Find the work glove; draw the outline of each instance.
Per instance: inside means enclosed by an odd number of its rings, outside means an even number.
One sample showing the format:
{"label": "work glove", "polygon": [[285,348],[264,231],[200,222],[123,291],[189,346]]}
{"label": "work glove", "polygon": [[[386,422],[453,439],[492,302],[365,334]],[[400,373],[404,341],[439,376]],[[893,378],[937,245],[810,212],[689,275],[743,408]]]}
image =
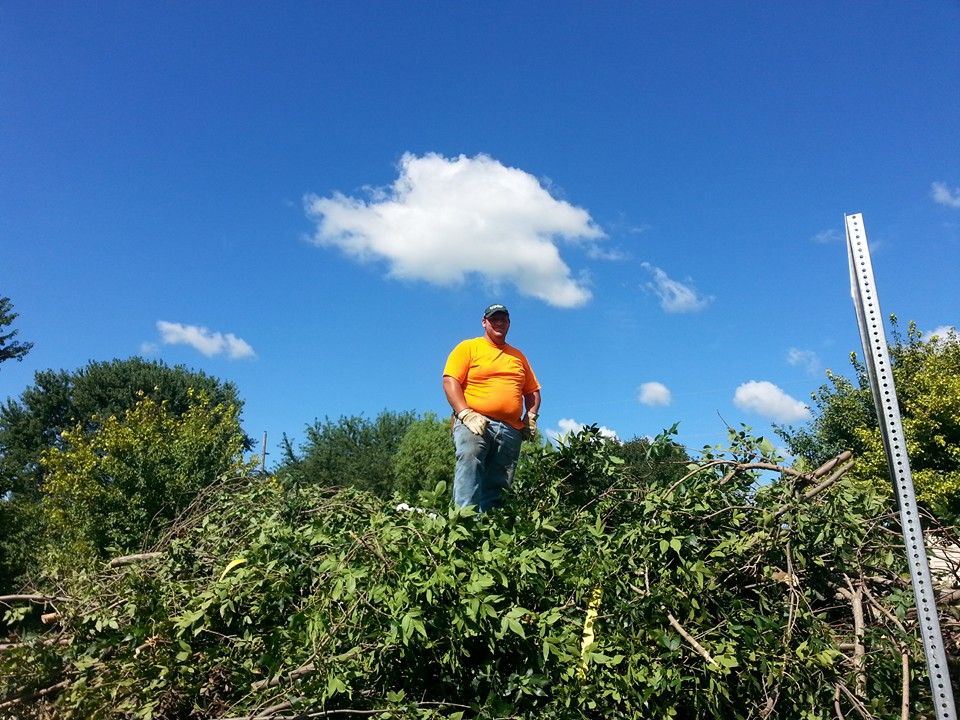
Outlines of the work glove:
{"label": "work glove", "polygon": [[484,433],[488,423],[488,419],[481,414],[474,411],[469,408],[465,408],[457,414],[457,418],[472,432],[477,435],[482,436]]}
{"label": "work glove", "polygon": [[523,439],[530,440],[536,435],[537,427],[537,421],[538,415],[532,412],[528,412],[524,420],[524,427],[522,431],[522,435]]}

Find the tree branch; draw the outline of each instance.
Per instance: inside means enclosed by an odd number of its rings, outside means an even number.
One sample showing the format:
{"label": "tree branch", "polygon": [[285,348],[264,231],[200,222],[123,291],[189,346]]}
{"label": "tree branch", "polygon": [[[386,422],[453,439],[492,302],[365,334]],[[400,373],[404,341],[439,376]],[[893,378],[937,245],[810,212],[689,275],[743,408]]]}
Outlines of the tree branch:
{"label": "tree branch", "polygon": [[30,702],[68,687],[70,683],[69,681],[63,681],[54,685],[36,692],[31,695],[12,699],[0,703],[0,709],[5,709],[18,704]]}
{"label": "tree branch", "polygon": [[291,682],[299,678],[312,673],[316,670],[315,664],[312,661],[299,667],[284,676],[279,676],[269,679],[260,680],[251,685],[251,690],[258,691],[270,687],[274,687],[285,681]]}
{"label": "tree branch", "polygon": [[14,602],[31,602],[45,604],[56,602],[67,602],[68,598],[53,596],[49,596],[37,594],[16,594],[11,595],[0,596],[0,603],[8,605]]}
{"label": "tree branch", "polygon": [[[375,715],[382,715],[390,710],[380,709],[355,709],[349,708],[326,710],[311,711],[294,714],[276,714],[290,708],[286,707],[276,711],[272,708],[268,708],[255,714],[222,718],[219,720],[268,720],[304,720],[310,718],[321,718],[341,716],[352,716],[359,717]],[[416,703],[416,708],[426,708],[433,707],[469,710],[471,706],[448,702],[423,701]],[[289,706],[291,703],[283,703]]]}
{"label": "tree branch", "polygon": [[687,632],[672,614],[668,612],[667,617],[671,625],[688,643],[694,650],[710,664],[713,664],[715,661],[707,650],[691,635]]}
{"label": "tree branch", "polygon": [[[832,486],[848,472],[853,466],[853,460],[850,460],[841,466],[825,480],[805,492],[801,499],[808,500]],[[777,510],[774,516],[775,520],[779,518],[794,507],[794,503],[787,503]],[[835,463],[832,459],[827,464]]]}
{"label": "tree branch", "polygon": [[901,720],[909,720],[910,714],[910,664],[909,656],[906,645],[901,645],[902,690],[901,711]]}
{"label": "tree branch", "polygon": [[852,459],[853,455],[852,451],[846,450],[826,462],[814,471],[811,476],[815,479],[821,477],[838,465]]}
{"label": "tree branch", "polygon": [[865,649],[863,642],[865,627],[862,599],[863,595],[862,590],[854,587],[849,577],[844,576],[848,585],[854,623],[855,646],[853,659],[856,675],[855,691],[859,698],[865,698],[866,692]]}
{"label": "tree branch", "polygon": [[875,720],[875,718],[857,697],[842,683],[837,683],[836,687],[846,696],[856,710],[860,713],[862,717],[868,720]]}
{"label": "tree branch", "polygon": [[161,557],[163,553],[159,552],[147,552],[114,558],[108,562],[108,567],[118,567],[136,563]]}

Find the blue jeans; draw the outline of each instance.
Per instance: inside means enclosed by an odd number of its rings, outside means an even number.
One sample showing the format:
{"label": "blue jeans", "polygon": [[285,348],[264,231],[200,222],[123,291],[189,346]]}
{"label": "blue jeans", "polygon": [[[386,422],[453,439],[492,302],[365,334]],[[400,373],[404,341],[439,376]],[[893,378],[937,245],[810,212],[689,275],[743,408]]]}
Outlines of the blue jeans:
{"label": "blue jeans", "polygon": [[453,437],[456,453],[456,463],[454,477],[454,502],[458,507],[473,506],[481,513],[502,503],[502,494],[511,484],[519,454],[522,440],[521,432],[509,425],[500,421],[490,419],[483,436],[476,435],[458,420],[454,422]]}

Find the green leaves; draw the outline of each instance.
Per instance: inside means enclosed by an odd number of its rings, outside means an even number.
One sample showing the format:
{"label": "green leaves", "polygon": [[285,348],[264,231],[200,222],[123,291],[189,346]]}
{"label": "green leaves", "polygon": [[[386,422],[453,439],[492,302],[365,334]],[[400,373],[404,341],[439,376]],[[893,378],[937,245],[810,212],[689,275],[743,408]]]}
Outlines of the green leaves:
{"label": "green leaves", "polygon": [[242,473],[250,468],[242,461],[243,438],[235,405],[215,404],[204,392],[186,390],[192,404],[179,416],[171,412],[166,402],[157,402],[141,391],[137,404],[120,414],[98,419],[99,425],[92,433],[80,426],[61,432],[61,446],[46,451],[40,461],[47,474],[40,506],[43,531],[47,538],[45,570],[55,573],[105,557],[108,548],[120,553],[148,546],[170,520],[201,491],[222,476]]}
{"label": "green leaves", "polygon": [[669,550],[673,550],[674,552],[679,553],[683,544],[679,538],[674,537],[670,539],[661,539],[659,542],[659,547],[661,554],[666,554]]}
{"label": "green leaves", "polygon": [[[747,462],[768,462],[769,448],[745,430],[735,432],[730,449],[715,448],[690,471],[691,459],[658,440],[655,453],[622,448],[589,427],[558,448],[535,448],[519,470],[507,507],[481,515],[454,507],[425,513],[399,509],[368,492],[250,477],[209,492],[159,545],[163,560],[65,574],[58,639],[67,640],[0,654],[0,687],[8,698],[43,675],[48,686],[67,681],[69,690],[39,703],[49,717],[132,717],[245,716],[289,702],[294,713],[357,711],[376,717],[534,717],[558,720],[574,717],[759,717],[772,696],[777,717],[827,717],[833,712],[835,683],[853,680],[842,650],[852,634],[852,614],[836,600],[836,588],[869,573],[872,596],[901,624],[911,622],[909,586],[897,575],[902,565],[876,498],[843,480],[810,502],[796,502],[803,487],[790,472],[759,487]],[[906,641],[914,662],[922,649],[889,622],[868,632],[869,710],[878,718],[899,712],[900,643]],[[911,694],[921,715],[926,702],[923,677],[912,679]],[[780,521],[771,520],[787,502],[793,509]],[[27,624],[30,616],[8,613],[11,622]]]}
{"label": "green leaves", "polygon": [[513,607],[502,617],[501,622],[499,637],[503,637],[508,631],[513,633],[523,639],[527,638],[526,633],[521,623],[521,619],[527,617],[531,617],[530,611],[522,607]]}
{"label": "green leaves", "polygon": [[[892,317],[892,332],[895,342],[889,349],[891,369],[896,386],[905,441],[909,455],[918,502],[944,525],[954,525],[960,518],[960,361],[960,346],[955,333],[946,333],[941,337],[925,337],[912,322],[908,324],[907,337],[902,337],[896,319]],[[816,407],[815,418],[804,428],[779,428],[778,433],[787,443],[792,453],[814,467],[844,450],[854,450],[856,466],[852,476],[892,502],[890,495],[890,475],[868,378],[863,364],[852,354],[853,380],[828,372],[828,383],[821,386],[813,396]]]}
{"label": "green leaves", "polygon": [[422,611],[418,608],[414,608],[405,613],[401,619],[402,641],[406,644],[410,643],[415,633],[419,634],[423,639],[427,639],[427,633],[426,628],[422,619]]}

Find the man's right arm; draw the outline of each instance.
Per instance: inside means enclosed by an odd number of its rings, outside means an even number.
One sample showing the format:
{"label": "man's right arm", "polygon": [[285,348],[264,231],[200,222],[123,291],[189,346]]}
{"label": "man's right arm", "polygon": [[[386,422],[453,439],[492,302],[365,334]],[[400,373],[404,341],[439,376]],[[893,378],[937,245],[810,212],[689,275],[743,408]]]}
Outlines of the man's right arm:
{"label": "man's right arm", "polygon": [[456,417],[472,432],[477,435],[483,435],[486,429],[488,421],[486,417],[470,409],[465,399],[462,387],[455,377],[444,375],[443,380],[443,388],[448,401]]}
{"label": "man's right arm", "polygon": [[445,374],[442,379],[443,388],[446,398],[452,409],[455,415],[469,407],[464,396],[463,389],[459,382],[453,377]]}

